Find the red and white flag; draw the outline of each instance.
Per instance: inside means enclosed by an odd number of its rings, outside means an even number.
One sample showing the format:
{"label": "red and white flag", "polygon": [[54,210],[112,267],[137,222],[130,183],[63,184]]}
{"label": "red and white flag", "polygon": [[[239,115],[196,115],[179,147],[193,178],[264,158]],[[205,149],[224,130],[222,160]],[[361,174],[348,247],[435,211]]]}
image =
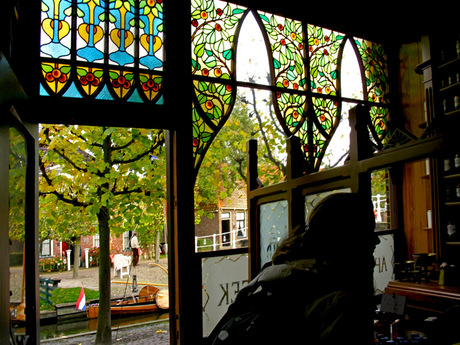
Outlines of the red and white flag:
{"label": "red and white flag", "polygon": [[76,306],[78,310],[82,310],[84,311],[86,307],[86,300],[83,286],[82,286],[79,297],[77,301]]}

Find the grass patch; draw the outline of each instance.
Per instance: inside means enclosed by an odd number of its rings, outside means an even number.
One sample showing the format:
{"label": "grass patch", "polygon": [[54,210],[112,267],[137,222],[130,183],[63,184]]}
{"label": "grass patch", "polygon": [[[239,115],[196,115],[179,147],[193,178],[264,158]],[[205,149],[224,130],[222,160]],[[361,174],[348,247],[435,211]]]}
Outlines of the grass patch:
{"label": "grass patch", "polygon": [[[82,287],[75,287],[73,288],[58,288],[53,291],[51,299],[53,303],[53,305],[46,303],[44,300],[40,299],[40,310],[55,310],[54,305],[62,303],[69,303],[73,302],[76,304]],[[86,301],[93,299],[99,299],[99,291],[97,291],[85,288],[84,290],[85,292]]]}

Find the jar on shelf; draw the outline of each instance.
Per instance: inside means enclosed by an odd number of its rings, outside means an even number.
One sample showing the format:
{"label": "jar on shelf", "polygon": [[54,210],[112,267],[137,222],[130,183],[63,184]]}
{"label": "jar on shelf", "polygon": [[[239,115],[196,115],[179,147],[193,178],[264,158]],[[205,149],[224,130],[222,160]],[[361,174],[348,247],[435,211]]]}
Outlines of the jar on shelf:
{"label": "jar on shelf", "polygon": [[457,171],[455,172],[460,172],[460,154],[458,153],[457,153],[454,158],[454,169]]}
{"label": "jar on shelf", "polygon": [[449,238],[455,237],[456,233],[456,225],[454,221],[449,220],[447,224],[447,234]]}
{"label": "jar on shelf", "polygon": [[450,158],[444,158],[443,163],[443,170],[445,174],[449,174],[452,173],[452,169],[451,160]]}

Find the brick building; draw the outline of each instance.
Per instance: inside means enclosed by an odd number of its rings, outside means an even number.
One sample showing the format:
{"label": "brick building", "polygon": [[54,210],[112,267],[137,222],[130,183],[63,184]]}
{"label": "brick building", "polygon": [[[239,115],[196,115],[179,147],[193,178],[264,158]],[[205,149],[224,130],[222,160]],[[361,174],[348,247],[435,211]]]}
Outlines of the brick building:
{"label": "brick building", "polygon": [[247,201],[245,188],[241,188],[235,190],[230,197],[224,200],[220,200],[217,205],[208,206],[205,211],[205,214],[202,216],[199,224],[195,225],[196,247],[196,251],[219,250],[247,246]]}
{"label": "brick building", "polygon": [[[60,255],[64,257],[66,254],[62,253],[67,249],[72,250],[71,255],[71,261],[73,264],[74,245],[57,240],[48,239],[41,242],[40,245],[40,250],[39,254],[41,258],[46,257],[57,257]],[[120,236],[115,235],[111,236],[111,254],[113,255],[118,254],[131,255],[130,243],[130,239],[132,235],[132,231],[126,231]],[[99,234],[91,235],[81,236],[80,243],[80,249],[81,264],[83,265],[85,258],[85,249],[89,249],[90,252],[96,248],[99,248]]]}

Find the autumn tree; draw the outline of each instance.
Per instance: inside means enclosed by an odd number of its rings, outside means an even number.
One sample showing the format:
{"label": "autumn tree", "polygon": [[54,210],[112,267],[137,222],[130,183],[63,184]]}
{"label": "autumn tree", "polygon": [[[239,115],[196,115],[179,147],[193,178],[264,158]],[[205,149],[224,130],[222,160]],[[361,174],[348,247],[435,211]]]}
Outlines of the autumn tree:
{"label": "autumn tree", "polygon": [[259,173],[262,181],[266,185],[282,181],[286,173],[285,150],[285,143],[286,137],[279,125],[273,110],[272,99],[268,92],[263,93],[253,89],[249,89],[238,93],[235,105],[229,118],[212,143],[204,158],[197,178],[195,192],[196,214],[197,224],[205,213],[208,205],[215,205],[229,197],[236,188],[246,189],[246,179],[247,159],[246,144],[249,139],[253,138],[258,140]]}
{"label": "autumn tree", "polygon": [[151,214],[158,212],[162,214],[165,197],[164,144],[164,133],[160,130],[54,125],[43,125],[40,132],[39,148],[40,186],[40,205],[42,212],[41,218],[46,227],[55,233],[52,235],[62,238],[77,237],[86,232],[90,232],[97,226],[100,238],[99,288],[100,292],[99,312],[96,339],[97,344],[111,344],[111,330],[110,301],[111,297],[109,244],[111,231],[116,234],[135,229],[141,234],[148,232],[153,225],[149,220]]}

